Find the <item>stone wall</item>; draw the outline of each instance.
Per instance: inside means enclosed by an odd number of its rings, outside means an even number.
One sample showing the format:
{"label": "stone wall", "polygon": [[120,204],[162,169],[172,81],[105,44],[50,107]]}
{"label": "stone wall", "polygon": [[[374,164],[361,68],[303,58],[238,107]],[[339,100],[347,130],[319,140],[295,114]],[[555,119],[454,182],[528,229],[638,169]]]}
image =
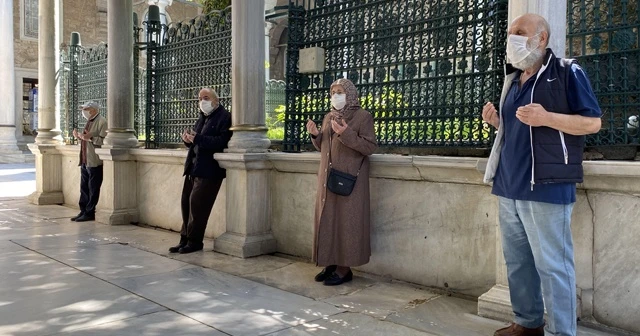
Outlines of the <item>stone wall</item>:
{"label": "stone wall", "polygon": [[[64,0],[64,23],[63,40],[65,44],[69,43],[71,31],[80,33],[83,46],[91,46],[107,41],[107,0]],[[198,15],[201,11],[198,5],[191,3],[178,1],[174,1],[172,5],[166,8],[169,15],[174,22],[181,21]],[[138,15],[139,22],[142,23],[145,14],[149,6],[147,1],[139,1],[134,1],[134,10]]]}
{"label": "stone wall", "polygon": [[[30,69],[37,69],[38,61],[38,44],[37,39],[31,39],[29,38],[21,39],[21,29],[22,19],[20,14],[21,12],[21,0],[13,0],[14,23],[14,50],[15,64],[17,68]],[[19,103],[21,109],[21,100],[15,103]]]}

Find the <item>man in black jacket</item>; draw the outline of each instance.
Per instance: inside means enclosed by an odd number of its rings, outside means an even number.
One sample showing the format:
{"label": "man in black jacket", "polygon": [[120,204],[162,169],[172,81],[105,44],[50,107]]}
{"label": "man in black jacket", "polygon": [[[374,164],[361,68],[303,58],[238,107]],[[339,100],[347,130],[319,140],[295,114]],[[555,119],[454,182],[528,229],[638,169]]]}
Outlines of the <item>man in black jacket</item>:
{"label": "man in black jacket", "polygon": [[185,178],[181,200],[181,205],[183,222],[181,232],[181,238],[179,244],[170,248],[168,252],[184,254],[202,250],[205,231],[210,214],[223,180],[226,175],[225,169],[221,168],[214,158],[214,153],[223,152],[232,136],[231,128],[231,115],[219,102],[219,98],[216,92],[210,88],[203,88],[199,93],[199,99],[200,115],[193,129],[184,131],[182,138],[189,150],[184,169]]}

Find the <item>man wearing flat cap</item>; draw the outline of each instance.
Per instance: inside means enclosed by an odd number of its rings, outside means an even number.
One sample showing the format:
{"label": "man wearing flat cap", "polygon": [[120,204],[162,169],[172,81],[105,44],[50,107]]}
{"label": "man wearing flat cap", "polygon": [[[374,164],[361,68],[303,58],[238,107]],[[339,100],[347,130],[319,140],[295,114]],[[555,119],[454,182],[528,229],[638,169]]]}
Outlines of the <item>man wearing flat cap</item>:
{"label": "man wearing flat cap", "polygon": [[107,120],[99,114],[99,110],[100,106],[95,101],[90,101],[80,106],[83,116],[87,121],[82,134],[74,128],[73,135],[79,142],[81,148],[79,158],[79,165],[81,170],[80,198],[79,203],[80,213],[70,220],[80,222],[95,220],[95,216],[96,206],[99,200],[100,190],[103,179],[103,163],[95,152],[95,148],[99,148],[102,144],[107,134]]}

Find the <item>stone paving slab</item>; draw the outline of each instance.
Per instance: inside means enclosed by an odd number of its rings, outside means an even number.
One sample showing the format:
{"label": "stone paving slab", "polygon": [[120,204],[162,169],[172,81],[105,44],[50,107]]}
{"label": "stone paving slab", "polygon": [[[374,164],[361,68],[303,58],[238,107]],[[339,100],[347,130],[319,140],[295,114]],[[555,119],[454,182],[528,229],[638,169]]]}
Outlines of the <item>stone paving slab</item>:
{"label": "stone paving slab", "polygon": [[51,258],[66,264],[74,268],[92,275],[98,278],[108,280],[142,276],[169,272],[186,268],[197,267],[190,264],[163,257],[125,245],[118,244],[100,245],[43,250],[39,252]]}
{"label": "stone paving slab", "polygon": [[71,336],[156,336],[162,335],[189,336],[220,336],[227,335],[210,327],[174,312],[165,311],[128,319],[103,324],[72,332],[59,333],[54,335]]}
{"label": "stone paving slab", "polygon": [[505,323],[487,319],[477,316],[477,302],[448,296],[439,296],[434,299],[421,303],[417,301],[415,306],[409,306],[387,317],[386,320],[440,336],[447,335],[483,336],[492,335],[495,330],[508,326]]}
{"label": "stone paving slab", "polygon": [[0,335],[44,335],[83,328],[165,310],[165,308],[117,287],[54,261],[40,254],[25,250],[0,254],[0,285]]}
{"label": "stone paving slab", "polygon": [[9,238],[14,242],[30,249],[39,250],[96,245],[106,244],[110,244],[118,241],[117,236],[125,235],[124,231],[130,231],[135,229],[135,226],[120,227],[97,224],[74,223],[58,225],[43,229],[35,230],[31,232],[16,232],[15,237]]}
{"label": "stone paving slab", "polygon": [[36,205],[27,203],[20,199],[15,200],[10,200],[0,201],[0,210],[11,209],[15,209],[26,216],[35,217],[42,219],[67,219],[76,216],[79,212],[79,210],[56,205]]}
{"label": "stone paving slab", "polygon": [[268,336],[334,336],[338,335],[343,336],[372,336],[376,335],[395,336],[433,336],[435,335],[385,321],[382,321],[369,316],[351,313],[343,313],[302,325],[289,329],[270,334]]}
{"label": "stone paving slab", "polygon": [[191,268],[157,275],[123,279],[113,281],[119,286],[196,320],[232,335],[245,335],[250,336],[263,335],[302,323],[309,322],[342,312],[333,306],[230,275],[212,270],[197,268]]}
{"label": "stone paving slab", "polygon": [[354,281],[338,286],[325,286],[321,283],[314,282],[315,275],[323,269],[310,264],[298,262],[278,269],[249,275],[245,278],[255,281],[284,290],[285,291],[320,300],[336,296],[350,294],[368,287],[376,283],[375,281],[369,278],[359,276],[355,271]]}
{"label": "stone paving slab", "polygon": [[370,287],[363,289],[352,294],[332,297],[324,300],[323,301],[353,312],[361,313],[382,319],[393,313],[421,304],[439,296],[438,294],[432,293],[419,288],[397,283],[377,283]]}

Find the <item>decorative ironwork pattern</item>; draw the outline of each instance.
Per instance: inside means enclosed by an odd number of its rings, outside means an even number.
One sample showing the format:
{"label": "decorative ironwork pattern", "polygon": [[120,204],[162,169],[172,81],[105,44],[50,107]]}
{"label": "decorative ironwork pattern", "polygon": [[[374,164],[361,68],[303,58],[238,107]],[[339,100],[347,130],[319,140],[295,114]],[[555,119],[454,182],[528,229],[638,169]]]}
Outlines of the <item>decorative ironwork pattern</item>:
{"label": "decorative ironwork pattern", "polygon": [[230,110],[231,96],[231,7],[221,11],[217,11],[178,23],[172,23],[167,26],[146,22],[147,26],[149,44],[147,48],[147,84],[146,147],[151,148],[182,143],[180,135],[184,129],[193,125],[198,116],[198,92],[203,87],[211,87],[219,94],[221,103]]}
{"label": "decorative ironwork pattern", "polygon": [[567,46],[569,56],[577,59],[588,75],[603,112],[603,128],[599,133],[587,137],[587,146],[639,144],[639,140],[640,82],[640,41],[640,5],[638,0],[570,0],[568,4],[568,25]]}
{"label": "decorative ironwork pattern", "polygon": [[86,122],[77,106],[88,101],[96,101],[100,106],[100,114],[107,118],[107,45],[101,42],[98,46],[86,49],[78,46],[77,61],[77,103],[71,106],[73,119],[73,128],[77,128],[80,133]]}
{"label": "decorative ironwork pattern", "polygon": [[72,103],[72,91],[70,77],[71,79],[71,73],[69,55],[69,49],[62,49],[60,52],[60,59],[59,70],[57,74],[57,80],[60,91],[60,107],[59,105],[61,135],[66,144],[72,143],[69,140],[72,135],[73,126],[71,122],[71,116],[69,115],[70,107]]}
{"label": "decorative ironwork pattern", "polygon": [[[287,67],[287,110],[284,149],[288,151],[299,151],[301,146],[310,142],[304,124],[309,117],[319,123],[330,107],[328,94],[330,83],[339,78],[349,78],[358,86],[362,107],[373,114],[379,143],[383,146],[412,146],[429,147],[452,146],[489,147],[493,139],[493,132],[482,123],[479,111],[486,101],[498,102],[502,82],[507,22],[507,0],[451,0],[433,1],[411,0],[291,0],[289,4],[289,33]],[[326,64],[323,72],[318,74],[298,74],[299,48],[322,47],[325,51]]]}

